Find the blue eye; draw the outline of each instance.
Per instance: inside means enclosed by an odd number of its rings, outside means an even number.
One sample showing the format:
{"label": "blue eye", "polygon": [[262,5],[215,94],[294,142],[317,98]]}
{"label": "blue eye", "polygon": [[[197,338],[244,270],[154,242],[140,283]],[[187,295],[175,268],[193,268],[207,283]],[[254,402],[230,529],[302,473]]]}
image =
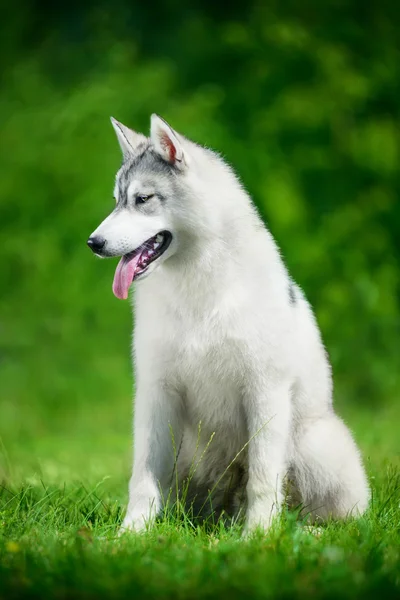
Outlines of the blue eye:
{"label": "blue eye", "polygon": [[147,203],[146,202],[154,195],[152,194],[150,195],[140,194],[136,196],[135,205]]}

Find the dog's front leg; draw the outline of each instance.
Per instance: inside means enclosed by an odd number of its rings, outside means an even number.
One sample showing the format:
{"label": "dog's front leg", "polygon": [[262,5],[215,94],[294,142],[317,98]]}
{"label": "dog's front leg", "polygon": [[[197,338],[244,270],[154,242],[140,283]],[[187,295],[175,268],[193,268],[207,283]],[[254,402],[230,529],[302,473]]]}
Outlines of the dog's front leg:
{"label": "dog's front leg", "polygon": [[166,491],[171,482],[176,456],[175,448],[179,448],[181,437],[181,426],[180,419],[181,405],[179,397],[173,393],[169,393],[161,386],[150,389],[144,387],[137,390],[135,402],[134,431],[134,454],[133,471],[129,487],[129,501],[126,515],[122,525],[122,531],[129,529],[136,531],[142,531],[154,521],[162,506],[162,492]]}
{"label": "dog's front leg", "polygon": [[251,384],[252,388],[244,398],[244,403],[249,435],[249,470],[247,488],[247,509],[244,535],[258,527],[268,529],[273,519],[277,515],[283,500],[282,486],[286,471],[286,461],[290,423],[291,408],[290,397],[290,384],[285,380],[278,381],[275,375],[273,379],[268,379],[257,385]]}

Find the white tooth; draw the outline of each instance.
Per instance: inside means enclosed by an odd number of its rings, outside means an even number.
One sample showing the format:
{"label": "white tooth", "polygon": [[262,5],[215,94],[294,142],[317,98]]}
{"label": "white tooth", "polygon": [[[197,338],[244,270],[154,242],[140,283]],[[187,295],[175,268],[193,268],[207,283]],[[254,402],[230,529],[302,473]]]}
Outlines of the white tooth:
{"label": "white tooth", "polygon": [[153,248],[153,249],[157,249],[160,245],[160,243],[154,243]]}
{"label": "white tooth", "polygon": [[156,242],[161,243],[163,239],[163,235],[162,234],[158,234],[156,238]]}

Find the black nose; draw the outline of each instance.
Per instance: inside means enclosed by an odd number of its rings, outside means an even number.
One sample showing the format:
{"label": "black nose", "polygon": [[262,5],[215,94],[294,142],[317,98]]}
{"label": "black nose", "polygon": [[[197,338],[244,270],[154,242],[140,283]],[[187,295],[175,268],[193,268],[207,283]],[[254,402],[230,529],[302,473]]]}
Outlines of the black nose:
{"label": "black nose", "polygon": [[99,236],[93,236],[88,239],[87,244],[91,249],[94,253],[98,253],[103,249],[106,240],[103,237]]}

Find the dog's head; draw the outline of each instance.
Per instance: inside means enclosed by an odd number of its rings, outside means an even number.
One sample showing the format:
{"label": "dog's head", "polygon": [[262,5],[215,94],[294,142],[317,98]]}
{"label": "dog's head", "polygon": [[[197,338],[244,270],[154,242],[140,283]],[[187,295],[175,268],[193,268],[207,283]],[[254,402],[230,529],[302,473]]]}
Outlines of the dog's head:
{"label": "dog's head", "polygon": [[179,227],[179,217],[186,209],[176,210],[187,193],[186,178],[190,160],[187,150],[189,142],[172,129],[165,121],[156,115],[151,116],[151,132],[149,138],[135,132],[113,119],[111,120],[123,153],[123,164],[117,174],[114,192],[116,207],[112,212],[91,235],[87,243],[96,255],[102,257],[122,256],[114,276],[113,291],[118,298],[126,299],[131,282],[144,278],[153,271],[164,261],[176,252]]}

